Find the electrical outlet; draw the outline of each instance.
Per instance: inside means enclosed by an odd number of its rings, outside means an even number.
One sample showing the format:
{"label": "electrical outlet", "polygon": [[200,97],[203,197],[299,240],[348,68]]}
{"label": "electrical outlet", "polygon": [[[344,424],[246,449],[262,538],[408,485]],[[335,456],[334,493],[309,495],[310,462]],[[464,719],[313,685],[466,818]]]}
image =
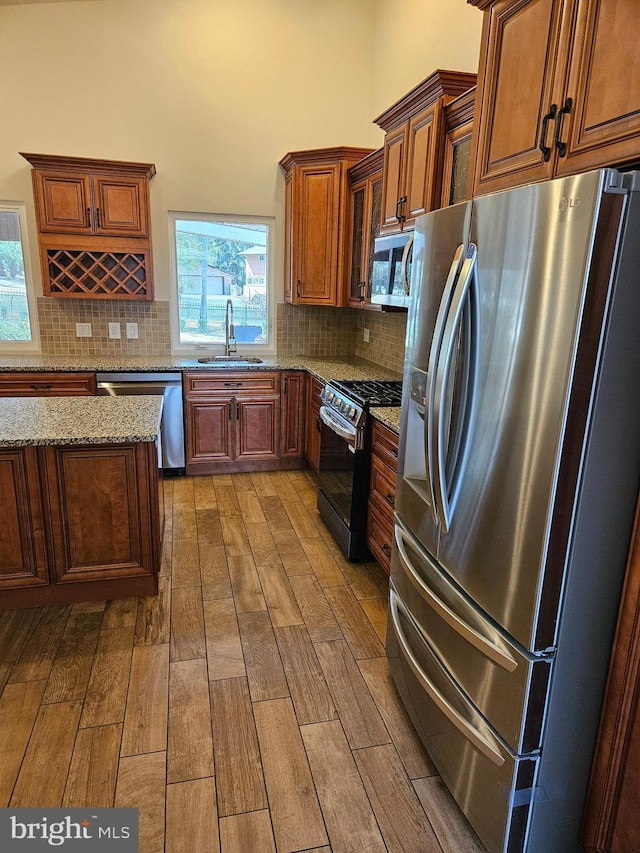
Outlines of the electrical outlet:
{"label": "electrical outlet", "polygon": [[128,339],[138,339],[138,324],[133,322],[126,322],[126,334]]}
{"label": "electrical outlet", "polygon": [[368,343],[370,339],[370,330],[367,328],[365,328],[364,331],[364,341]]}
{"label": "electrical outlet", "polygon": [[92,337],[92,328],[91,323],[76,323],[76,337]]}
{"label": "electrical outlet", "polygon": [[121,339],[121,330],[119,322],[109,322],[108,327],[108,335],[110,339]]}

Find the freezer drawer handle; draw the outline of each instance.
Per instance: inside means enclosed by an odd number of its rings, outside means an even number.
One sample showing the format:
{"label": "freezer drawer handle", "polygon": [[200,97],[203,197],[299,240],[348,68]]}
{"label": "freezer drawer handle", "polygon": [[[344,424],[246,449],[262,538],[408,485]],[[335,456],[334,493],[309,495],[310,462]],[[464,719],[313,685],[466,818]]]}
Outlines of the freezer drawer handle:
{"label": "freezer drawer handle", "polygon": [[517,667],[517,661],[507,652],[501,649],[470,626],[455,613],[426,585],[413,566],[404,546],[404,533],[396,524],[395,531],[395,538],[400,558],[406,569],[409,578],[427,604],[448,624],[460,635],[490,659],[509,672],[514,671]]}
{"label": "freezer drawer handle", "polygon": [[[396,594],[391,589],[390,594],[390,613],[400,649],[408,664],[423,688],[440,710],[470,743],[498,767],[505,763],[505,758],[494,745],[490,742],[452,707],[423,671],[408,645],[400,624],[398,614],[399,604]],[[404,610],[401,604],[400,609]]]}

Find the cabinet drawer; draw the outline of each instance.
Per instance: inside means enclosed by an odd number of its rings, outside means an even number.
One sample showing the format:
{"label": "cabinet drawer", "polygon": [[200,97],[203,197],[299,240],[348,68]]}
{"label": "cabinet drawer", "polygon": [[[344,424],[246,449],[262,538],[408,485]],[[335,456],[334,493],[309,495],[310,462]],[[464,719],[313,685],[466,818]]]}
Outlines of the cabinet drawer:
{"label": "cabinet drawer", "polygon": [[368,503],[367,524],[367,544],[375,558],[387,573],[390,574],[393,534],[393,521],[389,521],[387,517],[379,511],[376,504],[370,499]]}
{"label": "cabinet drawer", "polygon": [[393,523],[393,512],[395,503],[396,473],[380,460],[377,456],[373,455],[371,460],[370,499],[375,503],[391,524]]}
{"label": "cabinet drawer", "polygon": [[378,457],[395,473],[397,469],[398,445],[398,435],[373,418],[372,419],[372,431],[371,448],[372,454]]}
{"label": "cabinet drawer", "polygon": [[96,379],[94,373],[71,373],[22,372],[18,373],[0,373],[0,396],[4,397],[41,396],[93,396],[96,392]]}
{"label": "cabinet drawer", "polygon": [[184,374],[184,386],[186,396],[195,396],[215,394],[236,395],[240,393],[260,394],[269,393],[278,393],[280,385],[280,372],[251,371],[230,373],[226,369],[215,373],[197,372]]}

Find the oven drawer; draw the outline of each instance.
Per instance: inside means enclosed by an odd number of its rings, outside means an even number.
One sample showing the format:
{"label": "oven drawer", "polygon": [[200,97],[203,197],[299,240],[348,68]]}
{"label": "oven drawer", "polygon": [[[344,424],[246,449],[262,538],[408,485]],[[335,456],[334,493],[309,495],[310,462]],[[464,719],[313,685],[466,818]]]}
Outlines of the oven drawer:
{"label": "oven drawer", "polygon": [[395,473],[397,470],[398,446],[398,436],[374,418],[372,418],[371,447],[372,454],[378,457]]}
{"label": "oven drawer", "polygon": [[386,572],[390,574],[393,534],[393,518],[381,512],[376,504],[370,499],[368,503],[367,526],[367,544],[375,558]]}
{"label": "oven drawer", "polygon": [[214,372],[196,372],[184,374],[184,386],[186,396],[193,396],[217,394],[234,395],[241,393],[259,394],[270,393],[278,393],[280,385],[280,372],[255,371],[237,372],[230,372],[226,369]]}

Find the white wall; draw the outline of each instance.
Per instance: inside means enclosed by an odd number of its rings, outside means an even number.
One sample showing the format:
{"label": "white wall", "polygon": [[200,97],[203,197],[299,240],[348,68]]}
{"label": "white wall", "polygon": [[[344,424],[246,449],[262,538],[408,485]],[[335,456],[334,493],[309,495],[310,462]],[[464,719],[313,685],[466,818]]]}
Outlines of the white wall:
{"label": "white wall", "polygon": [[167,209],[277,216],[276,276],[281,291],[283,184],[277,162],[289,150],[337,145],[380,146],[383,137],[371,119],[438,67],[476,70],[482,14],[461,0],[89,0],[82,2],[19,3],[3,0],[0,13],[0,200],[28,201],[34,270],[39,274],[29,165],[18,155],[19,151],[154,162],[158,170],[151,187],[156,293],[159,299],[169,298]]}
{"label": "white wall", "polygon": [[371,79],[370,114],[372,119],[379,115],[436,69],[477,72],[483,14],[464,0],[373,0],[374,9],[373,58]]}

